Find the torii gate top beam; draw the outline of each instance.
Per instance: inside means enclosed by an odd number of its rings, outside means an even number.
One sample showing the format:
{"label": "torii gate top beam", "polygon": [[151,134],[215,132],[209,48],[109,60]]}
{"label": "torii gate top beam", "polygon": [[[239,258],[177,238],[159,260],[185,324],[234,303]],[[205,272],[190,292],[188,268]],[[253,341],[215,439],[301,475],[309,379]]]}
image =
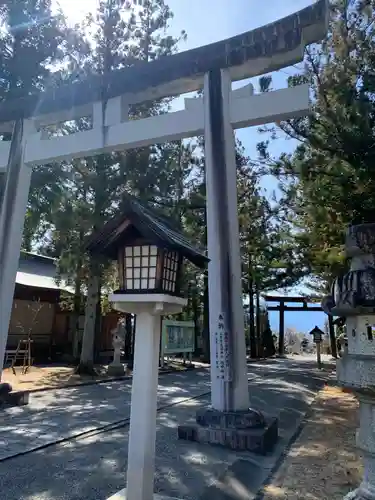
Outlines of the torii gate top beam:
{"label": "torii gate top beam", "polygon": [[101,75],[91,76],[83,81],[0,103],[0,122],[9,122],[22,118],[28,118],[84,106],[93,102],[125,95],[128,104],[136,103],[194,91],[202,87],[203,76],[208,70],[230,68],[232,80],[239,80],[278,70],[301,60],[305,46],[323,39],[327,29],[327,0],[317,0],[313,5],[276,22],[219,42],[169,56],[164,57],[152,62],[138,62],[132,66],[111,72],[106,82]]}
{"label": "torii gate top beam", "polygon": [[323,297],[315,295],[307,296],[279,296],[263,295],[263,299],[267,302],[272,302],[295,303],[304,303],[308,304],[312,303],[321,302],[322,298]]}

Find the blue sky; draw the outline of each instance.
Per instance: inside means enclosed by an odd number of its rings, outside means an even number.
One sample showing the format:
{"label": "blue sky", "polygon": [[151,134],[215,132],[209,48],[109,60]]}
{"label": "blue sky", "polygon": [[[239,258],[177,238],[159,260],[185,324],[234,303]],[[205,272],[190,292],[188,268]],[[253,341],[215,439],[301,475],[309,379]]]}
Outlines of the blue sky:
{"label": "blue sky", "polygon": [[[313,0],[165,0],[170,7],[174,14],[169,31],[171,35],[177,35],[184,29],[187,33],[187,41],[180,44],[180,50],[186,50],[227,38],[274,21],[301,9],[313,3]],[[316,324],[323,327],[324,321],[324,313],[300,313],[288,313],[285,318],[285,326],[294,327],[302,331],[308,331]],[[60,4],[72,22],[80,20],[86,12],[95,10],[98,0],[80,0],[78,4],[76,0],[59,0]],[[256,156],[256,145],[260,139],[256,128],[248,128],[237,131],[237,135],[245,147],[247,153],[251,158]],[[292,67],[273,74],[273,88],[279,88],[285,87],[287,77],[298,70]],[[294,141],[280,139],[272,144],[272,153],[276,156],[283,152],[291,152],[295,146]],[[274,179],[266,179],[263,184],[269,194],[278,187]],[[272,327],[277,331],[278,325],[278,318],[277,313],[270,313]],[[247,82],[234,83],[234,88],[242,86]],[[254,85],[256,89],[256,79]]]}

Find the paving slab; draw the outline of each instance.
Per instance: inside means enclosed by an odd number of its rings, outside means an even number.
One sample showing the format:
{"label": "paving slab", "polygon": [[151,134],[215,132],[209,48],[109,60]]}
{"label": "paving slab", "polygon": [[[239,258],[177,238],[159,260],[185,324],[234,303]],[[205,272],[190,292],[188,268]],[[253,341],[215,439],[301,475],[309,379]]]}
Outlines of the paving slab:
{"label": "paving slab", "polygon": [[[155,493],[184,500],[224,500],[245,498],[251,500],[274,467],[299,425],[318,389],[322,386],[326,375],[311,369],[312,365],[305,362],[292,362],[283,360],[269,363],[249,366],[251,404],[280,419],[280,440],[273,453],[263,457],[246,452],[239,453],[223,448],[176,440],[178,424],[194,421],[196,409],[209,406],[209,395],[196,399],[191,399],[159,412],[157,422]],[[126,471],[128,428],[121,428],[105,433],[77,439],[0,463],[1,500],[105,500],[126,487]],[[191,385],[197,384],[197,380],[191,379]],[[238,491],[242,491],[243,496],[238,496]],[[233,492],[234,485],[237,497]]]}

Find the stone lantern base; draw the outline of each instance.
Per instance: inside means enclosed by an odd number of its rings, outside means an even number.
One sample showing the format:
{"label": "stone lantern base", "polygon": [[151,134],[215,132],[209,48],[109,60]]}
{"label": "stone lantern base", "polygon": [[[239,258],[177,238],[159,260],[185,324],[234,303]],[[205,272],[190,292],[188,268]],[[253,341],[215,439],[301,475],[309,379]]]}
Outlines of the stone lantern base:
{"label": "stone lantern base", "polygon": [[107,374],[110,376],[115,376],[113,377],[121,376],[125,375],[125,368],[123,364],[122,363],[118,364],[112,363],[110,365],[109,363],[107,370]]}
{"label": "stone lantern base", "polygon": [[7,383],[0,383],[0,407],[19,406],[27,405],[29,402],[29,391],[12,391],[11,385]]}
{"label": "stone lantern base", "polygon": [[[127,499],[126,492],[126,488],[125,488],[107,499],[108,500],[125,500]],[[173,498],[156,494],[153,496],[153,500],[178,500],[177,498]]]}
{"label": "stone lantern base", "polygon": [[341,359],[337,361],[337,378],[340,384],[351,391],[357,398],[359,402],[359,426],[356,437],[356,444],[363,457],[364,473],[362,481],[358,488],[346,496],[344,500],[375,500],[375,223],[350,226],[347,232],[345,245],[346,257],[351,259],[349,271],[335,280],[332,285],[331,294],[326,296],[322,302],[322,308],[329,315],[345,318],[347,345]]}
{"label": "stone lantern base", "polygon": [[375,499],[375,492],[373,491],[365,490],[367,491],[361,491],[361,488],[358,488],[358,489],[351,492],[345,496],[343,500],[371,500]]}

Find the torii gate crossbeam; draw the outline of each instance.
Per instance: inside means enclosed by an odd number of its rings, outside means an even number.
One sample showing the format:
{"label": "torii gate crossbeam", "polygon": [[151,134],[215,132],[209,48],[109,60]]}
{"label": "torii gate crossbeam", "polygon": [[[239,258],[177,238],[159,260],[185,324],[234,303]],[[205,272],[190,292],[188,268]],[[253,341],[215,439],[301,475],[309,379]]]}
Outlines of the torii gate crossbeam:
{"label": "torii gate crossbeam", "polygon": [[[51,115],[43,119],[38,117],[26,120],[38,131],[25,136],[24,162],[29,165],[40,165],[75,158],[94,156],[105,151],[115,151],[131,149],[164,142],[198,136],[204,134],[204,118],[203,99],[185,99],[185,109],[183,110],[142,119],[126,121],[122,96],[108,100],[105,119],[106,134],[103,138],[101,102],[93,103],[92,108],[93,128],[89,130],[68,135],[48,138],[40,131],[40,124],[51,125],[58,123],[60,117]],[[305,116],[309,111],[309,88],[307,84],[296,87],[253,96],[251,85],[232,92],[231,105],[231,125],[235,129]],[[10,151],[10,141],[0,142],[0,172],[6,170]]]}

